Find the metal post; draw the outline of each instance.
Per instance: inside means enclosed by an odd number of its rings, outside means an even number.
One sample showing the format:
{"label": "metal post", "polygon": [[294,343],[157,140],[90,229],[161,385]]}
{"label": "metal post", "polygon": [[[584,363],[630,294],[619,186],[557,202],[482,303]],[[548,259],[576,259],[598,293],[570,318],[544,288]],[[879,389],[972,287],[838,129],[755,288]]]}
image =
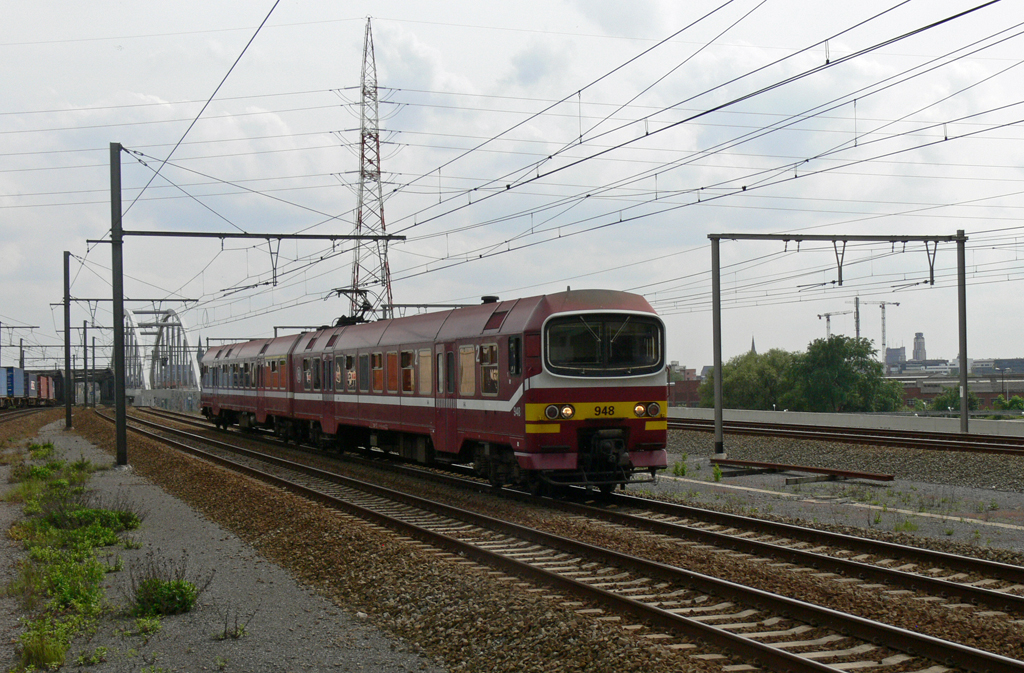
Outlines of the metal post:
{"label": "metal post", "polygon": [[860,307],[859,296],[855,296],[855,334],[857,339],[860,339],[861,334],[860,327]]}
{"label": "metal post", "polygon": [[[96,338],[94,335],[92,338],[92,356],[93,368],[98,369],[96,357]],[[94,394],[93,405],[94,408],[98,407],[99,395],[98,391],[100,387],[98,381],[95,381],[94,384],[96,390]]]}
{"label": "metal post", "polygon": [[24,359],[24,339],[20,337],[19,346],[19,368],[23,369],[25,368]]}
{"label": "metal post", "polygon": [[121,177],[120,154],[123,147],[118,143],[110,143],[111,215],[112,278],[113,292],[113,336],[114,384],[116,435],[116,464],[122,467],[127,466],[127,433],[125,373],[123,278],[123,260],[122,255],[123,239],[121,193]]}
{"label": "metal post", "polygon": [[965,244],[967,239],[964,230],[957,230],[958,296],[959,332],[959,350],[960,372],[961,400],[960,429],[962,433],[968,433],[969,412],[968,401],[967,345],[966,275]]}
{"label": "metal post", "polygon": [[83,320],[83,369],[84,391],[83,407],[87,409],[88,405],[89,380],[88,365],[89,361],[88,356],[87,322],[88,320]]}
{"label": "metal post", "polygon": [[64,308],[65,356],[64,379],[63,383],[65,403],[65,429],[72,429],[71,382],[71,355],[70,332],[70,251],[64,251]]}
{"label": "metal post", "polygon": [[713,330],[714,370],[715,433],[714,442],[714,450],[715,458],[724,459],[726,455],[724,444],[723,417],[723,391],[722,370],[721,315],[719,238],[711,238],[712,256]]}

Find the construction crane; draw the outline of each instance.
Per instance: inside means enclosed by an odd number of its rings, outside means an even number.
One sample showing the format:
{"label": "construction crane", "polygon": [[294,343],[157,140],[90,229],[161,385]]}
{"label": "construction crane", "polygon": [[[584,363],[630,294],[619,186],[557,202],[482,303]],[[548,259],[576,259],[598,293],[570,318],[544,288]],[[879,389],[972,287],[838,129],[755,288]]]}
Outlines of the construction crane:
{"label": "construction crane", "polygon": [[831,338],[831,332],[830,325],[831,317],[835,315],[841,315],[853,313],[853,311],[847,310],[848,311],[832,312],[817,315],[819,319],[824,318],[826,319],[826,334],[827,338]]}
{"label": "construction crane", "polygon": [[881,306],[881,327],[882,339],[880,347],[880,351],[882,354],[884,359],[885,350],[887,346],[886,337],[886,306],[889,305],[900,306],[899,302],[890,302],[880,301],[878,302],[862,302],[866,304],[875,304]]}

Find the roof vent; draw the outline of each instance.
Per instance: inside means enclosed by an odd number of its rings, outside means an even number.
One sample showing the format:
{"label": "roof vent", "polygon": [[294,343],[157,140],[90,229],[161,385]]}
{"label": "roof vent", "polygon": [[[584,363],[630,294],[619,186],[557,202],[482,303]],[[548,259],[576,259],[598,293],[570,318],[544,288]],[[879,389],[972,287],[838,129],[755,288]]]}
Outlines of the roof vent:
{"label": "roof vent", "polygon": [[499,297],[495,296],[488,295],[482,297],[482,304],[490,304],[499,302]]}

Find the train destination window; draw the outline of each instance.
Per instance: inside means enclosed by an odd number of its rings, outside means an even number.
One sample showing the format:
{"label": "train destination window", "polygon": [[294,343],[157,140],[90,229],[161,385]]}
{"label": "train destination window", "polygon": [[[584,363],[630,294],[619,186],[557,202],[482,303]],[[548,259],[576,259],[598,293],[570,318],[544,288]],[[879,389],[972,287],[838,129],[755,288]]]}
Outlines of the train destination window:
{"label": "train destination window", "polygon": [[430,395],[432,384],[431,375],[431,351],[428,349],[419,350],[418,357],[419,379],[419,395]]}
{"label": "train destination window", "polygon": [[361,354],[359,357],[358,381],[359,391],[364,392],[368,392],[370,388],[370,356],[367,354]]}
{"label": "train destination window", "polygon": [[498,349],[497,344],[486,344],[481,347],[480,355],[481,371],[481,393],[488,395],[496,395],[499,391],[498,366]]}
{"label": "train destination window", "polygon": [[460,369],[459,392],[460,396],[473,396],[476,392],[476,381],[475,377],[476,365],[476,347],[472,345],[459,347],[459,365]]}
{"label": "train destination window", "polygon": [[661,323],[655,317],[615,314],[593,314],[551,318],[545,328],[545,354],[546,364],[552,373],[570,376],[633,376],[654,373],[661,370],[664,364],[662,348],[663,330]]}
{"label": "train destination window", "polygon": [[401,351],[401,358],[402,380],[402,393],[413,393],[415,389],[414,351]]}
{"label": "train destination window", "polygon": [[393,393],[398,391],[399,371],[399,363],[398,352],[387,352],[386,357],[386,370],[387,392]]}
{"label": "train destination window", "polygon": [[372,388],[373,392],[383,392],[384,381],[383,358],[383,353],[373,353],[371,357],[372,359]]}

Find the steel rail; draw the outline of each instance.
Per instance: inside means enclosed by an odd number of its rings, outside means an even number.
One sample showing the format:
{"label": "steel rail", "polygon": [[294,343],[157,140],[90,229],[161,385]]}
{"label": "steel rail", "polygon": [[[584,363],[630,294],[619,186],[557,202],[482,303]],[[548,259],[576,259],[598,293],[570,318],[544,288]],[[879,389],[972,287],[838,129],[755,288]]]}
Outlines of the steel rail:
{"label": "steel rail", "polygon": [[[746,604],[813,624],[827,624],[839,632],[916,656],[921,656],[978,673],[1024,673],[1024,662],[830,609],[675,567],[635,557],[533,529],[304,465],[193,435],[195,441],[222,445],[228,450],[250,455],[274,465],[426,510],[519,538],[577,554],[600,558],[611,564],[665,580],[684,583],[707,593],[737,600]],[[172,443],[193,454],[269,482],[313,500],[376,522],[433,545],[445,548],[481,562],[558,587],[662,627],[700,638],[728,651],[761,661],[776,671],[835,671],[835,668],[683,616],[560,575],[375,512],[294,482],[137,428],[131,428],[161,442]]]}
{"label": "steel rail", "polygon": [[[870,444],[931,450],[962,451],[1011,455],[1024,455],[1024,438],[974,434],[922,432],[899,430],[835,427],[729,421],[725,423],[725,429],[734,434],[781,437],[810,440],[830,441],[859,444]],[[713,432],[713,423],[702,419],[668,419],[668,429]]]}
{"label": "steel rail", "polygon": [[[1016,565],[817,529],[657,500],[616,493],[605,497],[607,504],[616,508],[632,508],[681,518],[698,520],[725,527],[740,529],[817,544],[827,544],[857,552],[902,559],[995,578],[1015,584],[1024,584],[1024,567]],[[678,536],[682,527],[699,535],[707,535],[711,532],[694,527],[668,523],[603,507],[598,507],[556,499],[545,499],[546,506],[580,515],[601,518],[622,525],[644,527],[652,532]],[[996,606],[1019,611],[1023,597],[979,588],[905,572],[910,587]],[[427,471],[420,468],[391,464],[388,468],[421,478],[425,477],[481,492],[490,492],[518,502],[537,502],[533,496],[509,488],[495,492],[491,485]],[[880,570],[887,573],[899,571],[853,562],[844,574],[885,579],[870,569]],[[781,557],[800,555],[808,553],[769,543],[761,543],[768,546],[762,552],[756,552],[752,544],[750,553],[765,553],[777,546]],[[733,548],[753,542],[748,539],[727,536],[720,545]],[[829,558],[841,564],[846,560],[818,554],[807,559],[825,564]],[[264,437],[245,437],[250,440],[267,441]],[[369,461],[375,466],[380,466],[380,461]],[[167,427],[170,432],[184,432]],[[206,425],[197,419],[199,425]]]}

